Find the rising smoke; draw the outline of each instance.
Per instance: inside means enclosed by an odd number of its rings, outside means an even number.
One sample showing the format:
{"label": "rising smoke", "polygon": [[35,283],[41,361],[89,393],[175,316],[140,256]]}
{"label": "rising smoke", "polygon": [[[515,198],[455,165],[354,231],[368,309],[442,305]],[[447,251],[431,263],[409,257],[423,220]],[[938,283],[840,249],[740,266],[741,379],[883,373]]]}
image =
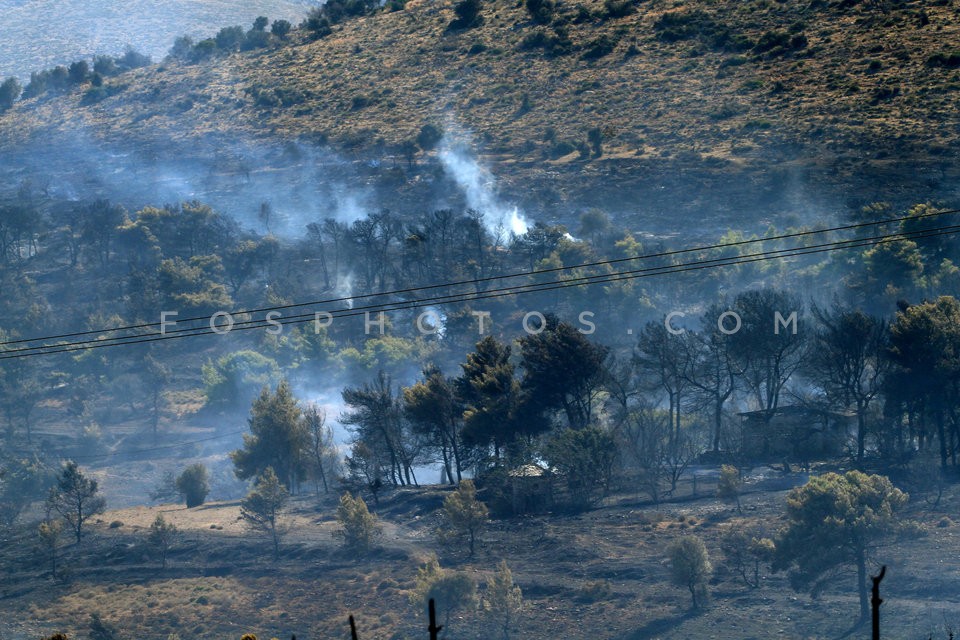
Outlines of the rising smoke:
{"label": "rising smoke", "polygon": [[518,236],[527,232],[530,224],[516,206],[504,204],[499,198],[496,179],[490,171],[481,165],[476,155],[472,153],[468,144],[448,134],[440,143],[439,158],[446,173],[456,182],[463,194],[469,208],[482,212],[489,232],[495,237],[505,232]]}

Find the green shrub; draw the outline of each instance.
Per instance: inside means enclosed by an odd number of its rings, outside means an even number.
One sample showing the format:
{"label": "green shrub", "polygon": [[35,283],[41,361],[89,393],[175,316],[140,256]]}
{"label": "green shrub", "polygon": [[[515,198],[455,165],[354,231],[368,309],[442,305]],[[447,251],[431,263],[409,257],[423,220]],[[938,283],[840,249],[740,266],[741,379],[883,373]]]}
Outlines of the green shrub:
{"label": "green shrub", "polygon": [[787,48],[790,46],[790,35],[784,31],[765,31],[758,39],[753,48],[754,53],[764,53],[778,47]]}
{"label": "green shrub", "polygon": [[611,53],[616,47],[617,41],[608,35],[604,34],[589,43],[586,50],[582,56],[584,60],[595,60],[603,57]]}
{"label": "green shrub", "polygon": [[483,18],[480,13],[481,5],[481,0],[460,0],[454,7],[456,19],[451,22],[449,26],[450,30],[460,30],[467,29],[479,26],[483,22]]}
{"label": "green shrub", "polygon": [[202,505],[210,490],[209,483],[209,476],[206,468],[202,463],[197,463],[187,467],[176,479],[176,487],[180,494],[184,497],[187,507],[191,508]]}
{"label": "green shrub", "polygon": [[553,18],[555,11],[555,6],[551,0],[525,0],[525,6],[533,21],[538,24],[549,24]]}
{"label": "green shrub", "polygon": [[949,53],[939,52],[932,55],[926,60],[926,65],[932,68],[942,68],[953,69],[960,68],[960,52],[953,52]]}
{"label": "green shrub", "polygon": [[339,534],[342,538],[345,549],[358,553],[365,553],[371,549],[383,531],[376,516],[370,513],[364,500],[359,495],[355,498],[348,492],[341,497],[336,516],[337,520],[341,527]]}
{"label": "green shrub", "polygon": [[608,18],[618,18],[625,17],[635,12],[635,5],[634,0],[605,0],[604,5],[604,16]]}
{"label": "green shrub", "polygon": [[16,77],[9,77],[0,84],[0,111],[10,109],[22,93],[22,86]]}
{"label": "green shrub", "polygon": [[281,19],[273,22],[271,26],[271,33],[276,37],[282,39],[286,38],[292,28],[291,22]]}

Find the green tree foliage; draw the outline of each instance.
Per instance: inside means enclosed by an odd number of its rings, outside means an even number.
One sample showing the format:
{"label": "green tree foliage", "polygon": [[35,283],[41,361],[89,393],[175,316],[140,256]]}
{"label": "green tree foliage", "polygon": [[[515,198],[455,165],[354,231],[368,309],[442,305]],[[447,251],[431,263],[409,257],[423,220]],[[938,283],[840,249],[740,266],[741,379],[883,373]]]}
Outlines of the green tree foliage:
{"label": "green tree foliage", "polygon": [[551,0],[525,0],[525,6],[533,21],[537,24],[549,24],[553,18],[556,7]]}
{"label": "green tree foliage", "polygon": [[313,39],[318,39],[328,36],[332,31],[332,22],[323,7],[315,7],[310,9],[302,26],[304,27]]}
{"label": "green tree foliage", "polygon": [[218,50],[225,52],[231,52],[239,50],[245,39],[245,32],[241,26],[223,27],[215,36],[215,40]]}
{"label": "green tree foliage", "polygon": [[189,316],[208,316],[219,311],[229,311],[234,304],[224,285],[219,281],[223,279],[223,266],[219,256],[195,256],[186,261],[180,258],[168,259],[161,261],[157,280],[163,306],[167,310],[174,310]]}
{"label": "green tree foliage", "polygon": [[148,538],[148,543],[156,553],[160,556],[162,568],[166,568],[168,552],[178,536],[179,532],[176,526],[166,521],[162,514],[158,514],[149,529]]}
{"label": "green tree foliage", "polygon": [[717,491],[717,497],[722,500],[735,503],[737,508],[738,514],[742,512],[740,500],[740,496],[742,487],[742,482],[739,471],[734,465],[722,465],[719,473]]}
{"label": "green tree foliage", "polygon": [[448,529],[443,533],[443,537],[454,537],[467,540],[470,557],[474,556],[476,539],[487,522],[489,511],[485,504],[477,499],[476,489],[472,480],[467,479],[462,481],[457,489],[444,499],[443,510],[444,518]]}
{"label": "green tree foliage", "polygon": [[260,475],[268,468],[272,468],[288,491],[294,491],[305,477],[306,467],[305,452],[309,450],[310,436],[300,408],[292,394],[289,384],[284,379],[277,387],[275,393],[265,387],[258,399],[254,402],[248,422],[251,434],[244,434],[244,447],[231,453],[236,476],[242,480]]}
{"label": "green tree foliage", "polygon": [[671,577],[675,585],[687,588],[691,595],[693,608],[698,609],[705,606],[709,601],[708,583],[713,571],[708,553],[702,539],[695,536],[684,536],[672,542],[668,549],[668,555],[671,567]]}
{"label": "green tree foliage", "polygon": [[549,440],[544,450],[544,457],[564,482],[566,487],[570,506],[577,510],[586,509],[596,504],[607,495],[617,459],[617,447],[613,436],[605,429],[593,425],[579,430],[568,428],[562,431]]}
{"label": "green tree foliage", "polygon": [[0,112],[10,109],[20,97],[23,89],[18,79],[14,77],[9,77],[0,84]]}
{"label": "green tree foliage", "polygon": [[140,371],[140,375],[144,381],[147,391],[150,407],[150,423],[154,441],[157,441],[159,424],[162,411],[164,388],[170,383],[172,376],[172,371],[167,365],[151,355],[147,355],[143,367]]}
{"label": "green tree foliage", "polygon": [[829,473],[811,479],[806,485],[793,489],[787,497],[786,514],[787,526],[777,540],[774,570],[793,569],[790,580],[796,589],[809,588],[815,595],[832,579],[837,568],[849,565],[856,566],[861,618],[869,615],[869,596],[867,582],[867,565],[882,540],[900,530],[903,525],[896,514],[907,502],[909,496],[894,487],[888,478],[878,475],[868,475],[858,471],[851,471],[844,474]]}
{"label": "green tree foliage", "polygon": [[73,84],[80,84],[86,81],[90,74],[89,64],[84,59],[73,63],[68,67],[69,81]]}
{"label": "green tree foliage", "polygon": [[923,287],[923,278],[925,267],[918,244],[910,238],[877,244],[863,252],[863,261],[866,268],[867,284],[869,293],[882,296],[890,300],[910,295]]}
{"label": "green tree foliage", "polygon": [[[12,439],[21,428],[25,433],[28,445],[32,442],[33,413],[43,397],[44,385],[37,367],[26,359],[16,358],[0,363],[0,409],[3,413],[6,423],[8,439]],[[11,340],[13,336],[0,329],[0,341]]]}
{"label": "green tree foliage", "polygon": [[280,39],[285,39],[288,35],[292,28],[291,23],[286,20],[280,19],[274,21],[271,25],[271,34]]}
{"label": "green tree foliage", "polygon": [[440,369],[434,366],[429,366],[423,370],[424,380],[402,390],[404,413],[413,426],[415,432],[426,437],[431,447],[440,453],[448,481],[453,484],[461,480],[463,467],[465,463],[462,439],[460,434],[463,409],[454,387],[454,381],[444,376]]}
{"label": "green tree foliage", "polygon": [[175,482],[176,490],[185,500],[187,508],[192,508],[203,504],[210,490],[209,483],[209,475],[206,466],[201,463],[196,463],[189,466],[176,478]]}
{"label": "green tree foliage", "polygon": [[241,516],[245,524],[250,528],[267,536],[272,543],[273,553],[275,559],[279,557],[279,547],[281,538],[286,532],[287,528],[282,519],[283,512],[290,495],[271,467],[267,467],[256,479],[253,487],[241,503]]}
{"label": "green tree foliage", "polygon": [[444,134],[442,129],[433,124],[427,123],[422,126],[417,136],[416,141],[419,147],[426,151],[433,150],[442,139]]}
{"label": "green tree foliage", "polygon": [[341,529],[339,534],[342,538],[344,546],[349,551],[360,554],[368,553],[373,547],[377,539],[382,534],[382,528],[376,516],[370,513],[364,500],[360,496],[354,497],[348,492],[342,495],[336,513],[336,517]]}
{"label": "green tree foliage", "polygon": [[215,361],[204,364],[202,368],[202,378],[204,386],[204,392],[208,406],[224,409],[233,408],[256,397],[256,393],[264,387],[278,384],[280,377],[280,370],[276,361],[253,350],[243,350],[223,355]]}
{"label": "green tree foliage", "polygon": [[856,460],[861,463],[865,454],[867,431],[867,415],[872,402],[881,392],[885,377],[892,361],[888,358],[889,336],[887,322],[864,313],[836,306],[830,309],[813,308],[813,313],[820,323],[814,336],[805,367],[813,380],[823,391],[830,404],[837,409],[855,411],[857,418],[857,437]]}
{"label": "green tree foliage", "polygon": [[[910,403],[908,399],[922,403],[916,410],[919,415],[920,440],[930,442],[934,434],[939,442],[940,463],[945,469],[948,462],[957,465],[956,448],[950,444],[960,435],[960,419],[952,408],[957,406],[960,394],[956,381],[960,375],[960,303],[954,297],[944,296],[933,301],[911,306],[898,313],[890,329],[890,354],[897,367],[892,377],[892,385],[908,391],[905,397],[895,389],[890,395]],[[925,433],[931,425],[935,434]]]}
{"label": "green tree foliage", "polygon": [[460,365],[464,373],[456,380],[458,394],[465,403],[463,434],[465,441],[470,444],[493,447],[495,459],[499,461],[502,449],[516,437],[518,429],[514,419],[521,390],[515,376],[515,367],[510,361],[511,347],[488,335],[476,344],[475,351],[467,356],[466,362]]}
{"label": "green tree foliage", "polygon": [[550,316],[546,318],[546,327],[539,333],[525,336],[520,340],[521,366],[524,372],[521,387],[524,394],[524,401],[536,411],[563,411],[569,427],[580,430],[587,426],[593,414],[594,403],[601,388],[604,377],[604,362],[609,350],[605,347],[591,343],[581,332],[572,325]]}
{"label": "green tree foliage", "polygon": [[589,239],[590,243],[596,247],[601,245],[605,235],[611,230],[611,222],[609,217],[606,212],[601,209],[596,208],[592,208],[581,214],[579,220],[580,226],[578,231],[578,235]]}
{"label": "green tree foliage", "polygon": [[63,466],[56,480],[56,484],[50,489],[48,500],[48,506],[65,520],[75,535],[77,544],[81,541],[82,530],[83,526],[90,517],[102,513],[105,509],[106,503],[103,497],[99,495],[97,481],[84,475],[75,462],[67,461]]}
{"label": "green tree foliage", "polygon": [[481,25],[483,21],[483,17],[480,12],[482,7],[482,0],[460,0],[454,7],[456,18],[450,23],[449,28],[452,30],[460,30],[472,28]]}
{"label": "green tree foliage", "polygon": [[494,575],[487,579],[486,588],[483,605],[487,617],[495,627],[501,631],[503,640],[509,640],[511,627],[523,608],[523,602],[522,589],[514,584],[512,572],[505,561],[501,561]]}
{"label": "green tree foliage", "polygon": [[466,573],[446,570],[441,568],[437,559],[433,559],[419,568],[415,581],[415,585],[410,597],[411,603],[426,613],[430,599],[434,600],[436,610],[444,619],[443,627],[449,631],[451,613],[460,610],[477,608],[476,582]]}

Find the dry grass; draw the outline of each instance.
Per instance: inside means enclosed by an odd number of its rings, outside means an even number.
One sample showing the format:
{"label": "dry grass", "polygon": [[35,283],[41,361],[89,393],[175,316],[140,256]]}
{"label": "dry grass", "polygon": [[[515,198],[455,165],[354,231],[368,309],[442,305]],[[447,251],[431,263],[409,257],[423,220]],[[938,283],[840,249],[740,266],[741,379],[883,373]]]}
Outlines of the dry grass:
{"label": "dry grass", "polygon": [[[928,68],[926,59],[960,37],[960,24],[951,5],[925,6],[931,24],[919,29],[916,6],[882,15],[864,5],[843,11],[835,8],[810,9],[805,1],[645,2],[633,16],[569,25],[571,39],[580,47],[602,35],[618,42],[612,53],[596,61],[584,61],[579,53],[551,59],[538,50],[522,51],[519,43],[534,27],[519,4],[498,0],[486,3],[484,27],[454,34],[445,30],[452,16],[448,3],[411,3],[406,10],[349,21],[324,40],[253,55],[234,55],[214,63],[195,65],[172,63],[135,72],[112,81],[127,86],[120,94],[93,106],[80,106],[80,94],[21,106],[0,120],[5,134],[21,140],[51,129],[66,131],[87,128],[98,137],[188,140],[196,136],[244,132],[287,139],[310,138],[321,132],[342,143],[358,139],[365,148],[378,139],[394,144],[413,137],[425,121],[470,128],[491,155],[517,163],[539,160],[551,144],[542,139],[548,127],[554,129],[558,140],[584,140],[588,129],[600,125],[607,133],[605,160],[667,157],[714,158],[740,165],[767,158],[772,147],[784,147],[787,156],[848,154],[860,150],[908,155],[937,153],[955,140],[956,128],[932,125],[955,121],[959,80],[956,70]],[[653,25],[665,12],[702,6],[735,32],[755,41],[762,33],[798,23],[809,44],[803,49],[775,57],[719,51],[695,39],[669,43],[659,40]],[[303,94],[303,103],[287,107],[261,108],[246,91],[251,88],[284,89]],[[897,88],[898,95],[876,99],[883,87]],[[586,0],[582,5],[601,12],[602,3]],[[564,165],[577,157],[573,154],[553,161]],[[469,53],[477,42],[488,47],[480,53]],[[560,3],[570,13],[579,4]],[[189,109],[176,105],[190,96]],[[519,108],[525,98],[531,107],[525,112]],[[624,57],[631,45],[636,55]]]}
{"label": "dry grass", "polygon": [[[318,508],[307,498],[297,499],[294,527],[278,565],[271,562],[264,543],[236,528],[236,504],[224,503],[190,511],[170,506],[116,510],[105,514],[83,550],[67,550],[65,562],[74,576],[69,584],[24,581],[18,595],[0,601],[0,614],[26,611],[38,629],[66,629],[79,635],[94,610],[136,637],[162,637],[175,632],[183,638],[232,637],[249,630],[267,637],[294,634],[306,638],[344,637],[347,614],[356,614],[363,637],[382,638],[419,636],[425,623],[409,605],[408,595],[416,569],[431,553],[439,553],[442,565],[470,573],[481,585],[502,557],[508,561],[528,603],[518,624],[517,638],[601,638],[831,638],[849,629],[857,606],[850,572],[832,583],[817,602],[791,590],[785,576],[766,574],[761,589],[749,590],[723,564],[718,540],[727,528],[761,524],[775,530],[785,493],[752,492],[745,495],[743,517],[710,498],[663,507],[660,513],[628,502],[625,496],[617,496],[617,504],[580,515],[524,518],[493,522],[485,532],[476,557],[469,560],[460,550],[439,548],[430,533],[433,519],[414,515],[416,504],[432,495],[407,492],[386,497],[380,511],[389,526],[380,553],[366,560],[342,555],[330,536],[332,503]],[[926,534],[885,548],[880,559],[890,567],[884,586],[884,618],[889,637],[920,638],[960,615],[960,603],[952,589],[958,567],[950,561],[960,549],[955,529],[936,527],[943,514],[955,511],[960,499],[954,490],[938,512],[916,512]],[[695,615],[688,610],[688,593],[670,584],[664,550],[675,537],[692,533],[703,537],[717,567],[711,608]],[[165,572],[140,551],[146,526],[159,511],[185,530]],[[450,622],[455,637],[476,637],[485,622],[481,613],[465,611]],[[124,520],[124,527],[108,529],[108,521]]]}

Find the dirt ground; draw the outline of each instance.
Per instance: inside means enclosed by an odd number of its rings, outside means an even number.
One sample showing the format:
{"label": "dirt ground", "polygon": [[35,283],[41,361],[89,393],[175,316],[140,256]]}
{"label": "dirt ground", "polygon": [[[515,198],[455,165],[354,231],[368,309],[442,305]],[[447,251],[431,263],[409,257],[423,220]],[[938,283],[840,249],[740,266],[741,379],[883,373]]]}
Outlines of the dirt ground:
{"label": "dirt ground", "polygon": [[[482,587],[501,559],[508,561],[526,604],[513,629],[514,638],[738,639],[867,637],[868,627],[853,629],[857,611],[853,572],[843,571],[816,600],[792,590],[785,575],[764,573],[760,589],[749,589],[725,564],[718,539],[728,527],[762,526],[775,532],[787,491],[758,491],[757,486],[743,497],[743,514],[709,496],[655,507],[624,493],[613,496],[605,507],[577,515],[529,516],[489,522],[473,559],[460,547],[440,547],[434,534],[445,489],[429,488],[392,492],[375,508],[385,525],[379,551],[363,559],[341,552],[334,517],[336,497],[294,499],[279,561],[272,561],[269,543],[241,525],[238,501],[216,502],[189,510],[179,505],[129,507],[107,512],[92,525],[81,546],[70,544],[61,551],[62,578],[54,581],[29,532],[6,542],[0,557],[5,572],[0,595],[0,629],[4,639],[37,638],[43,633],[63,630],[75,638],[87,637],[90,613],[96,611],[130,638],[237,638],[248,630],[261,637],[348,638],[347,615],[356,615],[361,638],[399,639],[426,636],[426,622],[408,601],[417,567],[435,552],[444,567],[468,573]],[[935,510],[919,500],[911,508],[924,533],[881,548],[877,560],[889,566],[883,586],[884,637],[909,639],[944,638],[960,621],[960,525],[956,525],[960,493],[954,489]],[[693,533],[704,538],[715,568],[709,609],[691,612],[688,592],[671,584],[664,549],[677,536]],[[182,531],[164,570],[145,543],[147,527],[159,513]],[[488,638],[493,632],[489,618],[477,607],[453,613],[447,626],[448,638]]]}

